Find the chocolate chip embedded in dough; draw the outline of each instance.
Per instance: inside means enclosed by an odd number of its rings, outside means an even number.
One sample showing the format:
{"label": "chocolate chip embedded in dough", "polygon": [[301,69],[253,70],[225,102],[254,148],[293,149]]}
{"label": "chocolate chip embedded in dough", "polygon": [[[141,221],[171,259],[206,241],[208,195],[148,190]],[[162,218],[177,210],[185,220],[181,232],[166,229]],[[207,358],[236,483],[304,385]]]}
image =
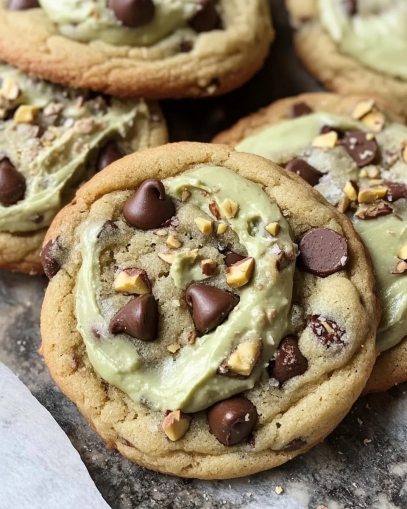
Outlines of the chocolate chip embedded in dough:
{"label": "chocolate chip embedded in dough", "polygon": [[378,151],[378,147],[375,139],[370,137],[369,133],[362,131],[347,131],[341,141],[341,142],[351,158],[352,158],[359,167],[363,167],[372,163],[376,157]]}
{"label": "chocolate chip embedded in dough", "polygon": [[0,160],[0,204],[6,207],[13,205],[24,197],[26,189],[26,181],[24,176],[18,172],[8,158],[4,158]]}
{"label": "chocolate chip embedded in dough", "polygon": [[216,1],[214,0],[202,0],[201,3],[202,9],[189,20],[189,25],[197,32],[205,32],[213,30],[219,28],[221,23],[220,18],[215,5]]}
{"label": "chocolate chip embedded in dough", "polygon": [[300,102],[292,105],[290,109],[289,116],[291,118],[295,118],[311,114],[314,110],[304,102]]}
{"label": "chocolate chip embedded in dough", "polygon": [[330,229],[324,228],[317,228],[307,232],[301,239],[299,245],[300,253],[299,260],[304,270],[320,277],[325,277],[330,275],[343,269],[349,260],[348,246],[345,237]]}
{"label": "chocolate chip embedded in dough", "polygon": [[96,164],[96,172],[99,172],[114,162],[122,158],[123,156],[117,145],[114,141],[110,141],[102,148],[99,154]]}
{"label": "chocolate chip embedded in dough", "polygon": [[227,267],[229,267],[244,259],[245,259],[245,257],[236,253],[232,251],[228,251],[225,257],[224,262]]}
{"label": "chocolate chip embedded in dough", "polygon": [[311,329],[318,338],[322,345],[329,347],[333,344],[339,344],[344,345],[344,341],[341,339],[345,332],[344,330],[339,327],[335,321],[326,319],[318,315],[312,315],[308,317],[308,324]]}
{"label": "chocolate chip embedded in dough", "polygon": [[285,452],[293,452],[303,448],[307,443],[307,442],[300,438],[297,438],[288,443],[282,450]]}
{"label": "chocolate chip embedded in dough", "polygon": [[41,260],[45,275],[51,280],[59,271],[61,268],[61,263],[57,260],[56,256],[56,252],[59,247],[57,240],[51,240],[42,248],[41,255]]}
{"label": "chocolate chip embedded in dough", "polygon": [[387,188],[387,192],[385,196],[385,199],[390,202],[394,202],[400,200],[398,199],[407,198],[407,185],[400,182],[395,182],[385,181],[381,184]]}
{"label": "chocolate chip embedded in dough", "polygon": [[114,13],[117,19],[123,23],[127,27],[137,28],[148,24],[153,20],[155,12],[155,5],[153,0],[109,0],[109,7]]}
{"label": "chocolate chip embedded in dough", "polygon": [[40,7],[38,0],[9,0],[8,4],[7,5],[7,10],[14,11],[31,9]]}
{"label": "chocolate chip embedded in dough", "polygon": [[109,327],[110,332],[115,335],[121,333],[125,333],[132,337],[145,341],[152,341],[157,338],[158,324],[158,309],[156,299],[150,294],[146,294],[138,297],[132,300],[125,306],[111,319]]}
{"label": "chocolate chip embedded in dough", "polygon": [[118,226],[115,222],[111,220],[107,220],[103,225],[97,236],[98,240],[106,235],[111,235],[119,230]]}
{"label": "chocolate chip embedded in dough", "polygon": [[239,298],[231,293],[212,286],[196,283],[189,286],[186,292],[186,300],[187,304],[191,310],[194,323],[198,331],[205,334],[222,323],[233,309],[239,303]]}
{"label": "chocolate chip embedded in dough", "polygon": [[308,164],[305,160],[299,159],[292,159],[287,165],[285,169],[296,174],[303,178],[306,182],[312,186],[318,185],[320,178],[324,175],[322,173],[312,166]]}
{"label": "chocolate chip embedded in dough", "polygon": [[207,411],[208,423],[211,431],[215,436],[219,442],[226,446],[234,446],[250,436],[257,422],[258,415],[255,407],[250,401],[240,395],[217,403]]}
{"label": "chocolate chip embedded in dough", "polygon": [[345,12],[348,16],[353,16],[357,14],[358,13],[358,9],[357,0],[342,0],[341,4]]}
{"label": "chocolate chip embedded in dough", "polygon": [[126,220],[130,225],[143,230],[158,228],[172,218],[175,214],[175,207],[170,198],[166,196],[165,188],[161,181],[153,179],[144,182],[139,188],[135,194],[127,200],[124,206],[123,213]]}
{"label": "chocolate chip embedded in dough", "polygon": [[298,346],[298,340],[294,335],[290,335],[283,339],[276,351],[274,366],[272,372],[272,377],[279,381],[281,385],[288,380],[296,376],[302,375],[308,369],[308,362],[301,352]]}

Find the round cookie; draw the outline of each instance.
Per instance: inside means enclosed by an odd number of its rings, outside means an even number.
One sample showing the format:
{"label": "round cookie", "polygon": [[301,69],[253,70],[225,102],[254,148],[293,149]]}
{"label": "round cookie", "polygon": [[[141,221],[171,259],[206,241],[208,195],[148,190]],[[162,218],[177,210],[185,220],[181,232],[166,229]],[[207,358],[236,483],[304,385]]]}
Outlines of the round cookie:
{"label": "round cookie", "polygon": [[[270,44],[274,37],[267,0],[178,0],[146,0],[135,2],[117,0],[89,2],[41,0],[37,8],[9,10],[7,0],[0,0],[0,57],[26,71],[63,85],[94,90],[118,96],[154,98],[214,96],[228,92],[242,85],[261,68],[268,54]],[[16,44],[16,32],[19,36]]]}
{"label": "round cookie", "polygon": [[391,99],[393,109],[397,112],[405,115],[407,110],[407,69],[404,56],[407,49],[407,34],[405,27],[407,20],[407,6],[404,0],[289,0],[285,1],[295,29],[295,44],[296,50],[307,69],[329,90],[342,94],[357,94],[370,93],[373,89],[378,95]]}
{"label": "round cookie", "polygon": [[157,105],[139,100],[121,100],[80,90],[67,89],[29,76],[13,67],[0,62],[0,268],[35,274],[43,272],[39,254],[47,228],[58,211],[71,200],[77,187],[95,173],[125,154],[167,142],[166,126]]}
{"label": "round cookie", "polygon": [[392,112],[386,104],[381,104],[383,114],[375,104],[374,100],[366,96],[355,96],[343,97],[332,94],[304,94],[300,96],[281,100],[239,122],[229,130],[217,136],[214,142],[230,144],[238,150],[265,156],[301,176],[331,202],[350,217],[371,255],[377,278],[378,294],[382,302],[383,314],[378,331],[377,347],[381,352],[364,392],[382,391],[407,380],[407,309],[405,302],[406,282],[400,250],[407,241],[403,223],[407,216],[405,211],[407,194],[407,158],[405,148],[407,140],[407,130],[402,119]]}
{"label": "round cookie", "polygon": [[[54,250],[45,262],[56,270],[45,295],[41,321],[42,353],[55,381],[107,443],[133,461],[157,471],[185,477],[226,478],[242,476],[277,466],[320,442],[340,422],[365,385],[375,359],[374,339],[379,311],[373,290],[374,280],[365,251],[349,220],[294,174],[289,174],[274,164],[257,156],[238,153],[225,146],[180,142],[122,158],[78,190],[75,200],[57,215],[44,242]],[[318,247],[324,258],[323,274],[312,275],[308,268],[313,259],[311,251]],[[298,244],[310,230],[317,236],[304,250],[297,264]]]}

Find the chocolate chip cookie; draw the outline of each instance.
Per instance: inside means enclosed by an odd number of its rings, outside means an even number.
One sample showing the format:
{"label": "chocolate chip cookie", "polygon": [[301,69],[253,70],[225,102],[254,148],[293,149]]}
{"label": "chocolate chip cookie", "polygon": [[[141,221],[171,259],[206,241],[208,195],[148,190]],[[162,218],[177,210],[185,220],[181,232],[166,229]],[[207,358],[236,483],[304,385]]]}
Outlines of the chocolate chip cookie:
{"label": "chocolate chip cookie", "polygon": [[218,136],[215,141],[230,144],[239,150],[264,156],[284,166],[287,170],[300,176],[323,195],[342,212],[348,214],[371,256],[376,277],[378,295],[382,301],[383,313],[377,336],[377,348],[381,353],[365,391],[384,390],[407,379],[407,304],[405,296],[407,292],[407,227],[407,129],[402,120],[395,115],[387,105],[381,106],[370,97],[342,97],[331,94],[307,94],[276,102],[269,107],[250,117],[241,121],[230,130]]}
{"label": "chocolate chip cookie", "polygon": [[373,291],[374,280],[365,251],[349,220],[295,174],[289,173],[265,159],[222,146],[180,142],[125,157],[84,185],[77,193],[75,200],[58,214],[45,239],[44,268],[51,278],[42,312],[42,354],[56,382],[108,444],[133,461],[157,471],[202,479],[238,477],[279,465],[321,441],[343,418],[367,381],[375,359],[374,339],[379,311]]}
{"label": "chocolate chip cookie", "polygon": [[51,0],[0,0],[0,57],[24,70],[46,79],[68,86],[90,89],[118,96],[156,98],[209,96],[223,94],[240,86],[262,67],[274,35],[267,0],[131,0],[101,0],[81,2],[74,0],[55,1]]}
{"label": "chocolate chip cookie", "polygon": [[393,101],[392,108],[397,112],[405,115],[407,111],[407,66],[405,60],[407,49],[407,33],[405,29],[407,22],[407,3],[403,0],[285,0],[296,32],[295,37],[296,51],[307,68],[328,90],[344,94],[376,93]]}
{"label": "chocolate chip cookie", "polygon": [[138,100],[120,100],[110,97],[78,90],[68,89],[31,77],[8,65],[0,62],[0,267],[28,273],[43,273],[39,254],[46,230],[58,211],[71,200],[78,186],[112,162],[131,152],[166,142],[166,126],[157,105]]}

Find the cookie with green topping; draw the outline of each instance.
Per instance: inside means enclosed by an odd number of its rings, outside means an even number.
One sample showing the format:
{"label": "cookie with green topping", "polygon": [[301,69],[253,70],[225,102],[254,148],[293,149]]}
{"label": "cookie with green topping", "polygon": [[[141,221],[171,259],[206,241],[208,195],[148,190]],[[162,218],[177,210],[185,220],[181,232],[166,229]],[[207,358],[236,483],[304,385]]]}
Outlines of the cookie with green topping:
{"label": "cookie with green topping", "polygon": [[56,382],[108,444],[132,460],[151,469],[186,477],[225,478],[241,476],[279,465],[321,441],[341,420],[365,385],[375,359],[374,339],[379,311],[373,291],[373,275],[363,246],[349,221],[295,174],[289,174],[264,158],[239,153],[224,146],[180,142],[125,157],[84,185],[77,193],[75,200],[58,214],[45,239],[46,265],[54,274],[47,291],[42,313],[43,356]]}
{"label": "cookie with green topping", "polygon": [[375,92],[393,102],[392,107],[395,111],[405,115],[407,111],[407,66],[405,60],[407,49],[407,33],[405,29],[407,22],[407,3],[403,0],[285,0],[295,31],[295,41],[296,51],[307,68],[328,90],[342,94],[359,94]]}
{"label": "cookie with green topping", "polygon": [[122,100],[78,90],[68,89],[34,78],[0,61],[0,267],[28,273],[43,273],[39,254],[46,230],[58,211],[71,200],[77,188],[94,174],[126,154],[166,142],[166,128],[157,105],[138,100]]}
{"label": "cookie with green topping", "polygon": [[280,101],[252,116],[242,120],[230,130],[218,136],[215,141],[229,144],[242,151],[257,154],[270,159],[302,177],[342,212],[348,214],[371,256],[376,277],[378,295],[382,302],[383,312],[377,335],[377,348],[381,353],[365,391],[382,391],[407,379],[407,304],[405,298],[407,290],[407,253],[404,247],[407,243],[407,126],[384,104],[381,109],[370,97],[353,96],[343,97],[331,94],[306,94]]}
{"label": "cookie with green topping", "polygon": [[212,96],[225,93],[239,87],[253,76],[263,65],[274,37],[267,0],[124,0],[100,0],[79,2],[75,0],[0,0],[0,57],[24,70],[63,85],[100,91],[117,96],[155,98]]}

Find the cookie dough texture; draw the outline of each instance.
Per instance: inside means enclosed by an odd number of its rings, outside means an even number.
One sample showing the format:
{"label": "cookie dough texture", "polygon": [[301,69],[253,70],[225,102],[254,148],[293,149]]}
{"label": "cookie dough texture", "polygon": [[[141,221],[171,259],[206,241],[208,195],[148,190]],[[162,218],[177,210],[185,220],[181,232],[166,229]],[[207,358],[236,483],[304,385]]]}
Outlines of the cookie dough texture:
{"label": "cookie dough texture", "polygon": [[199,97],[223,94],[240,86],[262,67],[274,37],[267,0],[220,0],[219,7],[223,28],[202,33],[198,33],[189,28],[179,29],[152,46],[117,46],[98,40],[88,43],[81,43],[60,34],[57,27],[41,9],[12,12],[5,10],[6,0],[0,0],[0,58],[36,75],[64,85],[95,90],[114,95],[153,98],[184,97]]}
{"label": "cookie dough texture", "polygon": [[[131,155],[113,164],[107,172],[102,172],[79,190],[74,201],[59,213],[48,232],[45,242],[58,237],[66,249],[66,257],[62,268],[51,281],[46,294],[42,314],[42,352],[53,377],[62,390],[79,408],[91,425],[103,438],[109,447],[116,448],[127,458],[151,469],[180,476],[206,479],[239,477],[280,465],[324,439],[342,419],[364,387],[375,359],[374,337],[379,311],[373,291],[374,279],[363,247],[348,219],[339,213],[316,192],[295,175],[288,175],[276,165],[260,157],[238,153],[225,146],[182,143],[162,147]],[[230,447],[223,447],[209,431],[205,411],[193,414],[190,429],[184,437],[176,442],[168,441],[161,429],[164,414],[132,400],[124,393],[108,384],[96,375],[87,356],[83,339],[76,329],[75,306],[76,279],[81,265],[79,241],[82,222],[111,218],[120,220],[124,202],[144,180],[152,178],[165,179],[201,165],[225,167],[263,186],[270,199],[276,202],[289,224],[297,241],[303,233],[313,227],[326,226],[342,234],[348,239],[350,261],[344,270],[327,278],[319,278],[297,270],[294,281],[294,304],[306,314],[318,309],[340,322],[350,339],[347,348],[337,345],[326,349],[308,327],[297,324],[303,319],[293,321],[292,329],[300,334],[299,345],[308,360],[308,371],[290,380],[280,389],[266,377],[244,395],[256,406],[259,418],[253,442]],[[179,326],[181,316],[184,329],[188,331],[188,315],[182,307],[171,319],[172,330]],[[150,263],[149,272],[155,293],[155,278],[167,278],[158,260],[156,265]],[[167,306],[174,297],[174,287],[172,282],[160,299],[160,305]],[[169,328],[165,326],[158,342],[171,340]],[[156,342],[145,348],[152,356],[160,344]]]}
{"label": "cookie dough texture", "polygon": [[[370,97],[364,96],[352,96],[344,97],[333,94],[304,94],[299,96],[278,101],[254,114],[241,120],[229,130],[219,134],[213,141],[217,143],[224,143],[235,147],[244,139],[261,131],[265,128],[279,123],[288,119],[293,104],[305,103],[316,112],[325,112],[348,117],[357,103]],[[363,392],[371,392],[384,391],[397,384],[407,380],[407,336],[396,346],[380,354],[377,360],[371,376]],[[403,119],[384,103],[376,102],[382,109],[391,121],[403,123]],[[294,149],[291,157],[297,157]]]}
{"label": "cookie dough texture", "polygon": [[[319,16],[318,0],[285,0],[295,30],[295,46],[298,54],[307,69],[329,90],[342,94],[359,94],[370,93],[373,89],[375,94],[385,97],[392,103],[392,107],[395,112],[405,115],[407,111],[407,81],[378,71],[368,67],[356,59],[341,52],[338,45],[324,28],[321,23]],[[401,31],[394,28],[396,35]]]}

